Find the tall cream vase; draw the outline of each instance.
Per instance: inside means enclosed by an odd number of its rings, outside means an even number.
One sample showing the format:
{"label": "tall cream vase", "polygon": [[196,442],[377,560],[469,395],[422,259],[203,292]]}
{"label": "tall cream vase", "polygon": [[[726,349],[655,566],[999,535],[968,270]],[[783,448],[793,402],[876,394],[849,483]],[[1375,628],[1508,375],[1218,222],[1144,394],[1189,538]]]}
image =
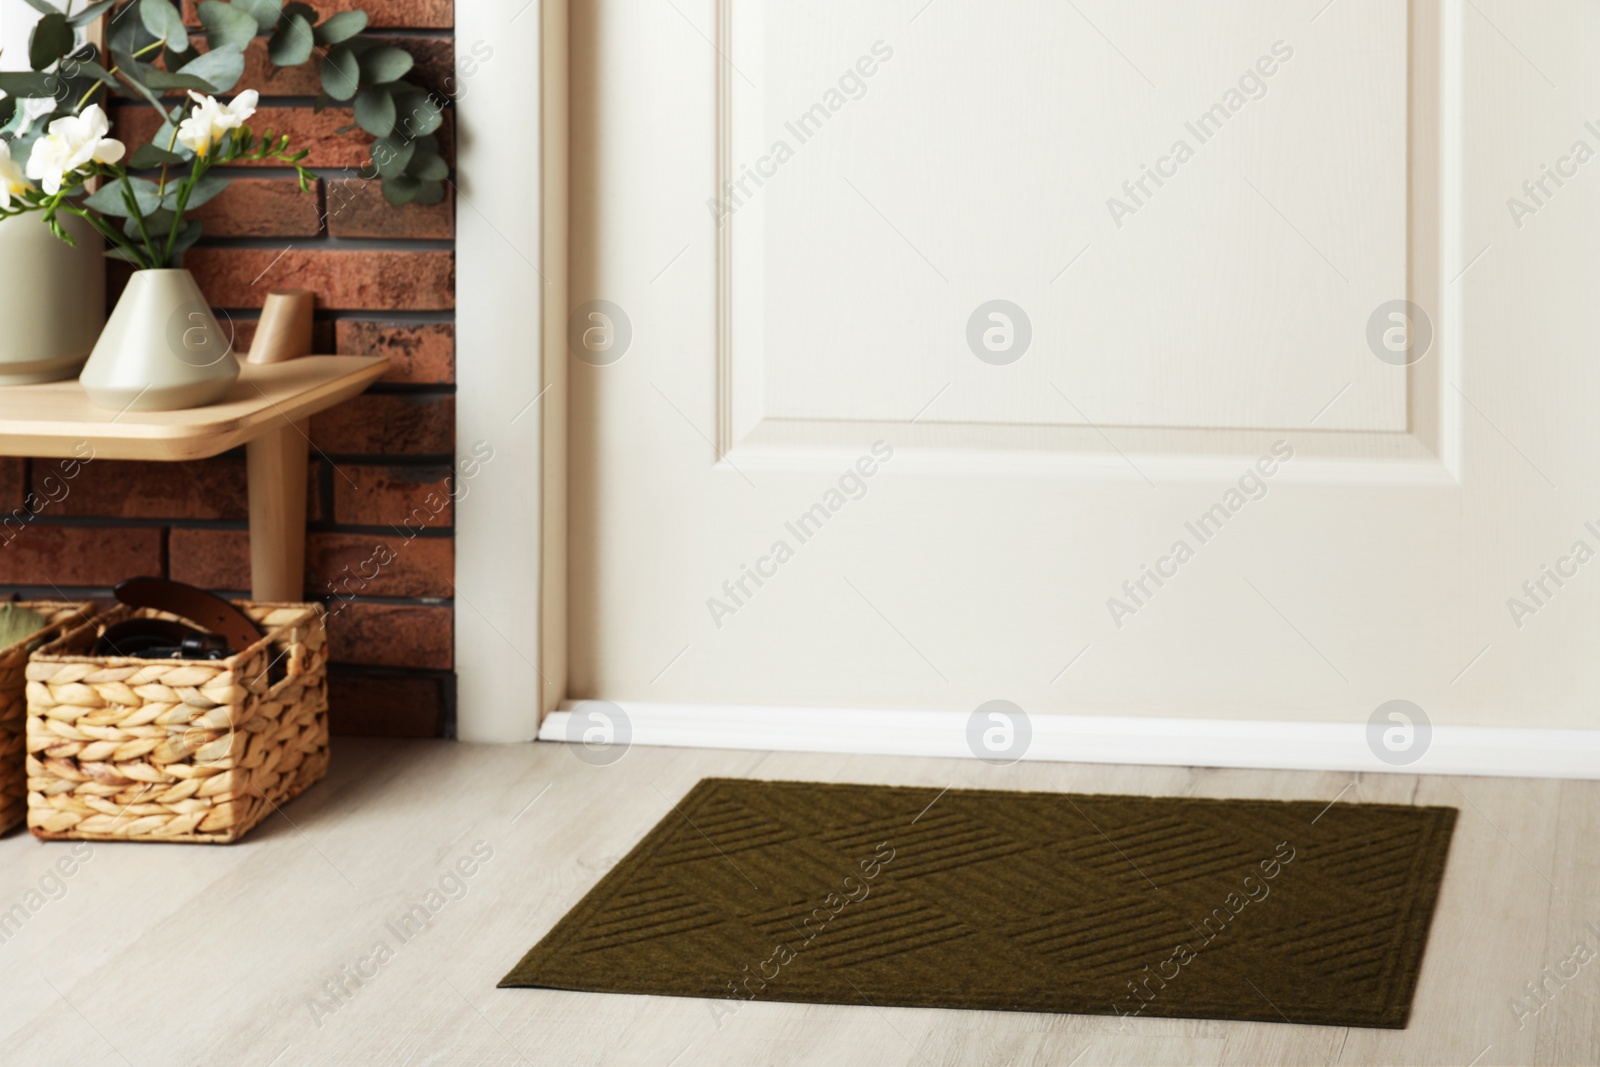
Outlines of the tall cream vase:
{"label": "tall cream vase", "polygon": [[105,326],[79,379],[92,403],[113,410],[150,411],[173,410],[205,405],[223,398],[241,373],[239,363],[232,351],[232,338],[224,333],[190,272],[183,269],[147,269],[135,271]]}
{"label": "tall cream vase", "polygon": [[85,219],[62,214],[61,221],[77,242],[75,248],[55,237],[37,215],[30,214],[0,220],[0,387],[73,378],[88,357],[105,320],[105,279],[104,240]]}

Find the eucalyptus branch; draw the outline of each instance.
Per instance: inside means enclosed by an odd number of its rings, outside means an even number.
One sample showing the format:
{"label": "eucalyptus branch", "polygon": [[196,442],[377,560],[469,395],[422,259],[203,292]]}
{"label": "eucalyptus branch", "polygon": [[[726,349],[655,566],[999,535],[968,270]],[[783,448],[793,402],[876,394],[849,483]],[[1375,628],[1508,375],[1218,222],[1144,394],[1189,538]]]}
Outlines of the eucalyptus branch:
{"label": "eucalyptus branch", "polygon": [[[75,110],[80,112],[92,99],[95,94],[107,86],[97,79],[78,101]],[[159,40],[131,54],[136,59],[165,44],[165,40]],[[113,66],[107,73],[112,76],[121,75],[125,82],[129,80],[121,70],[120,66]]]}
{"label": "eucalyptus branch", "polygon": [[[52,92],[11,92],[11,87],[45,84],[22,74],[4,73],[10,95],[49,100],[54,109],[22,123],[13,105],[0,133],[0,174],[9,181],[0,200],[0,220],[39,211],[54,235],[73,243],[58,214],[77,215],[89,223],[122,258],[142,268],[166,267],[201,237],[201,224],[185,215],[226,190],[230,176],[212,169],[244,160],[293,167],[301,192],[311,191],[318,177],[305,166],[307,150],[291,151],[288,137],[267,130],[258,140],[244,124],[259,103],[258,91],[235,89],[247,66],[245,52],[264,37],[273,67],[320,66],[319,106],[350,107],[354,121],[337,132],[361,129],[374,138],[373,168],[389,204],[438,204],[446,194],[449,170],[437,137],[452,88],[443,101],[413,78],[415,56],[408,46],[366,36],[368,15],[350,4],[323,19],[309,3],[278,0],[217,0],[197,5],[206,45],[195,48],[178,0],[116,0],[102,41],[86,47],[81,26],[68,23],[74,9],[104,8],[97,0],[26,0],[44,15],[28,47],[34,76],[53,71]],[[101,98],[143,100],[160,111],[168,137],[137,148],[112,138]],[[43,192],[22,175],[44,159]],[[493,49],[473,47],[473,67],[493,56]],[[87,194],[94,179],[121,184]],[[168,96],[187,89],[189,101]],[[130,177],[130,168],[151,177]]]}

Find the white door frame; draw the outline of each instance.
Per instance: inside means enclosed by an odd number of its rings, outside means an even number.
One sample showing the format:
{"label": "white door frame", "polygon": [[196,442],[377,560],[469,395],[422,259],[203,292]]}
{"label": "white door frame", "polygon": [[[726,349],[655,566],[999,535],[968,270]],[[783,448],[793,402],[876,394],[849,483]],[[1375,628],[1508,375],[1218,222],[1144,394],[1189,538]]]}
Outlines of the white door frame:
{"label": "white door frame", "polygon": [[455,105],[458,148],[457,249],[455,544],[456,549],[454,666],[457,673],[458,737],[465,741],[509,742],[534,740],[541,717],[565,695],[565,358],[561,309],[566,307],[567,0],[458,4],[455,36],[460,84]]}

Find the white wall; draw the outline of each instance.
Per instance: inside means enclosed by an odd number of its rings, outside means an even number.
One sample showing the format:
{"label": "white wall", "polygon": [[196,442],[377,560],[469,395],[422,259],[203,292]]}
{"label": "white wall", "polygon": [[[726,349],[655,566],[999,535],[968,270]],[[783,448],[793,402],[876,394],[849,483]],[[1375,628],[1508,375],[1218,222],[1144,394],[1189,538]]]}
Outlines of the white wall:
{"label": "white wall", "polygon": [[40,15],[22,0],[0,0],[0,70],[28,70],[27,49],[29,34]]}

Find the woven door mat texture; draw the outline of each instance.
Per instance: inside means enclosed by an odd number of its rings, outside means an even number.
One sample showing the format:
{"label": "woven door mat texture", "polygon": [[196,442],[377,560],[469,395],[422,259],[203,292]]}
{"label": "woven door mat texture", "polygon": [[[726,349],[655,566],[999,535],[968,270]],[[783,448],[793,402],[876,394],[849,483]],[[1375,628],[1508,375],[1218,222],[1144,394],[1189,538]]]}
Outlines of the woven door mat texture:
{"label": "woven door mat texture", "polygon": [[722,1013],[750,1000],[1195,1018],[1394,1028],[1405,1027],[1457,813],[1455,808],[1368,804],[1013,792],[712,778],[700,781],[522,960],[500,985],[717,999]]}

